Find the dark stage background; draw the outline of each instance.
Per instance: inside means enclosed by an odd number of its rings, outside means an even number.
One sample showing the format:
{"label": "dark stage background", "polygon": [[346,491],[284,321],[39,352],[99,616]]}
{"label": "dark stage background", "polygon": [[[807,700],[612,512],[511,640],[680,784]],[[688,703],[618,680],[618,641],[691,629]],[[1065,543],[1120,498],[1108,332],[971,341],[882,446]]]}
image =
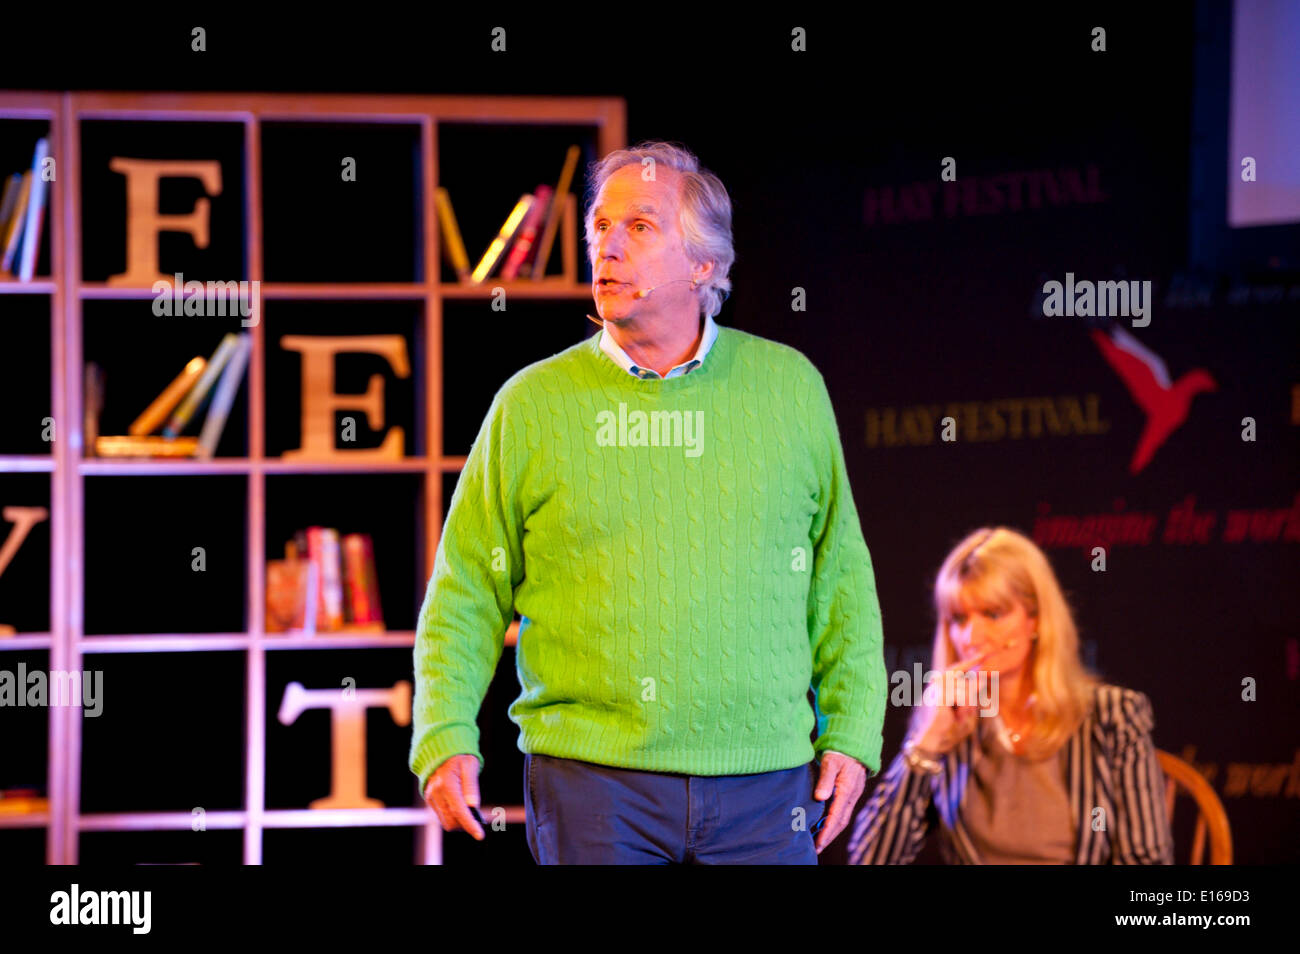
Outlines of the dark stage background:
{"label": "dark stage background", "polygon": [[[477,40],[493,23],[282,26],[270,36],[211,25],[207,71],[157,51],[174,22],[122,33],[103,74],[69,56],[51,75],[48,88],[232,89],[625,95],[629,144],[648,138],[682,141],[729,187],[735,207],[734,290],[718,321],[798,347],[823,371],[835,405],[864,534],[873,554],[891,672],[927,661],[933,625],[929,586],[945,552],[974,527],[1004,523],[1035,537],[1048,553],[1074,607],[1087,660],[1108,679],[1147,692],[1156,709],[1155,744],[1204,768],[1230,815],[1237,863],[1294,862],[1300,855],[1300,738],[1297,733],[1300,389],[1298,225],[1229,230],[1223,223],[1224,183],[1237,167],[1227,143],[1230,6],[1203,3],[1140,11],[1104,6],[1054,12],[957,14],[935,11],[851,23],[807,19],[809,54],[789,55],[789,23],[671,22],[568,23],[546,28],[507,21],[514,47],[503,68]],[[1173,381],[1202,368],[1217,387],[1192,397],[1186,419],[1135,473],[1130,466],[1146,417],[1090,332],[1120,326],[1164,362]],[[1154,303],[1147,328],[1116,319],[1041,316],[1042,285],[1074,279],[1150,281]],[[517,691],[508,651],[484,713],[485,797],[517,798],[521,757],[505,709]],[[464,395],[462,418],[478,422],[499,383],[537,356],[506,352],[448,367],[447,393]],[[519,328],[525,350],[560,351],[595,326],[559,305],[549,338]],[[465,312],[461,333],[488,346],[510,320]],[[885,725],[885,764],[897,753],[909,709],[889,708]],[[486,851],[450,835],[447,861],[472,864]],[[959,439],[941,441],[939,417],[957,418]],[[1184,857],[1190,819],[1185,801],[1176,833]],[[1107,28],[1107,51],[1090,51],[1090,29]],[[940,162],[955,158],[957,182],[940,183]],[[1096,544],[1107,546],[1105,572],[1091,568]],[[791,310],[794,288],[805,290],[806,311]],[[844,861],[844,836],[822,858]],[[1245,417],[1255,420],[1255,440],[1242,440]],[[1254,680],[1256,701],[1243,701],[1245,679]],[[1010,424],[1015,407],[1024,415],[1018,437]],[[1300,122],[1300,103],[1292,101],[1286,122]],[[24,85],[7,65],[4,87]]]}

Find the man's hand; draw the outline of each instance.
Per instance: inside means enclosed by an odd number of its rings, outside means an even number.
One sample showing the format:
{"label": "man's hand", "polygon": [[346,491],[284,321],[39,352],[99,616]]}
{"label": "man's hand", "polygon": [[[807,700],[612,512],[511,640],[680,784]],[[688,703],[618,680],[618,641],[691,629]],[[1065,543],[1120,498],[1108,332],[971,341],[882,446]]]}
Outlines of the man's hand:
{"label": "man's hand", "polygon": [[477,840],[483,840],[486,835],[469,810],[470,806],[478,807],[480,803],[478,784],[479,761],[474,755],[454,755],[442,763],[428,781],[424,795],[426,801],[437,813],[444,831],[465,830]]}
{"label": "man's hand", "polygon": [[818,854],[837,837],[849,822],[851,813],[864,789],[868,771],[860,762],[846,755],[828,750],[822,755],[819,778],[814,795],[818,801],[824,801],[834,793],[825,821],[816,839],[815,846]]}

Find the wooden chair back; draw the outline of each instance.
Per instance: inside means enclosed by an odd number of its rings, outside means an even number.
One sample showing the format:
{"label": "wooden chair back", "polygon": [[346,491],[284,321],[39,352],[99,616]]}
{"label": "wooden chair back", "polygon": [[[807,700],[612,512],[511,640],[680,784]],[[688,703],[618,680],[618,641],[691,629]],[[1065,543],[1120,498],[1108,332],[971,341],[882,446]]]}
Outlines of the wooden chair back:
{"label": "wooden chair back", "polygon": [[1180,787],[1188,793],[1199,808],[1189,863],[1193,865],[1203,864],[1207,833],[1209,842],[1210,865],[1232,865],[1232,843],[1229,823],[1222,802],[1204,777],[1189,763],[1167,752],[1157,749],[1156,754],[1166,778],[1166,810],[1172,826],[1177,792]]}

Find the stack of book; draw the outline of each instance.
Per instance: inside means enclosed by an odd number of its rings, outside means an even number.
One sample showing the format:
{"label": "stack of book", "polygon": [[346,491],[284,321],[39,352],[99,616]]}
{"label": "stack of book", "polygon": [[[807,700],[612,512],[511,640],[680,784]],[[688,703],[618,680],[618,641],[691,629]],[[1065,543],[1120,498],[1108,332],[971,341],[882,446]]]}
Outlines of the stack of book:
{"label": "stack of book", "polygon": [[49,153],[48,138],[42,137],[37,141],[31,168],[25,171],[12,173],[6,180],[0,198],[0,271],[23,281],[32,281],[39,254],[40,242],[52,172],[52,168],[47,168]]}
{"label": "stack of book", "polygon": [[[104,397],[104,374],[96,364],[87,363],[85,385],[85,447],[100,457],[194,457],[207,459],[213,456],[247,365],[252,344],[251,332],[225,334],[210,360],[197,356],[190,360],[176,377],[130,426],[128,435],[98,436],[98,420]],[[181,436],[183,432],[205,407],[209,409],[199,436]]]}
{"label": "stack of book", "polygon": [[524,276],[540,281],[544,276],[562,213],[567,200],[580,153],[579,146],[569,147],[558,185],[539,184],[534,192],[522,195],[477,265],[472,271],[447,190],[441,187],[435,191],[444,254],[462,283],[480,284],[494,274],[500,281],[512,281]]}
{"label": "stack of book", "polygon": [[0,790],[0,814],[19,814],[42,813],[47,812],[49,808],[48,798],[41,794],[42,789],[34,788],[8,788]]}
{"label": "stack of book", "polygon": [[375,569],[373,543],[369,533],[351,533],[340,536],[336,528],[311,526],[297,532],[285,547],[285,560],[268,560],[266,576],[266,632],[301,632],[305,634],[320,632],[356,633],[385,631]]}

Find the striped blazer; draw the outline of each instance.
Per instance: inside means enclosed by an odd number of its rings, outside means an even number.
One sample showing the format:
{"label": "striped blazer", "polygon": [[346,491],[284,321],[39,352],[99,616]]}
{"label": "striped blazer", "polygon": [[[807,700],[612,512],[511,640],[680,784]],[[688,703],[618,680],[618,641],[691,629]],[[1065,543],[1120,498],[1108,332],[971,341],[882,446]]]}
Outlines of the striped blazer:
{"label": "striped blazer", "polygon": [[[1173,864],[1172,836],[1163,798],[1164,779],[1150,734],[1155,722],[1150,702],[1144,693],[1105,683],[1097,688],[1094,707],[1068,743],[1068,790],[1071,812],[1077,823],[1076,864]],[[942,771],[934,776],[910,770],[899,753],[855,819],[849,843],[850,864],[908,864],[914,860],[936,819],[941,827],[943,860],[951,864],[983,864],[961,822],[961,805],[969,775],[976,733],[972,733],[940,759]]]}

